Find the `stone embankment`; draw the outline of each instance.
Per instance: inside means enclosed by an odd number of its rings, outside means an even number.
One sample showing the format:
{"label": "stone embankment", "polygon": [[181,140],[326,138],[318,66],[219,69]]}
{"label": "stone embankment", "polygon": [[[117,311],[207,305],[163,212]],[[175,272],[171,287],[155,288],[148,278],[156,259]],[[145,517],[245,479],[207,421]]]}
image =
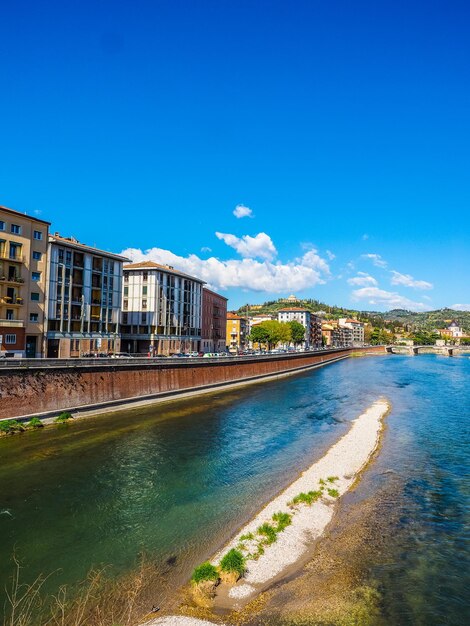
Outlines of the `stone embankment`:
{"label": "stone embankment", "polygon": [[190,392],[208,391],[226,386],[254,382],[270,377],[286,375],[315,367],[347,357],[354,353],[385,353],[383,346],[374,348],[325,350],[316,352],[255,357],[208,359],[137,359],[124,362],[116,360],[102,363],[97,360],[74,362],[32,361],[26,363],[0,363],[0,419],[22,418],[30,416],[53,417],[63,411],[76,413],[104,410],[139,401],[153,401]]}

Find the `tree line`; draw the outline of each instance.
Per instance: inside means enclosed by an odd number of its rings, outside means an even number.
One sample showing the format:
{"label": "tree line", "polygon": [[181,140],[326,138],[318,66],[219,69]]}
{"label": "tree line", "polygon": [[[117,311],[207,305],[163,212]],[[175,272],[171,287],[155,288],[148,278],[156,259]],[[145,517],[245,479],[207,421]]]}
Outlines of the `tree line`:
{"label": "tree line", "polygon": [[248,338],[252,343],[261,346],[267,346],[269,350],[275,347],[280,343],[299,345],[305,340],[305,329],[302,324],[295,320],[288,322],[281,322],[274,320],[268,320],[252,327],[251,332]]}

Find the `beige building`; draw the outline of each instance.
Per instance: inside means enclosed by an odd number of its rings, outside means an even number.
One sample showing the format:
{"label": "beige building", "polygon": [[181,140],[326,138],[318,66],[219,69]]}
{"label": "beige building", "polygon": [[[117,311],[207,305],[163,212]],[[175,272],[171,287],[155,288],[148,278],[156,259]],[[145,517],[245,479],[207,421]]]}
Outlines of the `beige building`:
{"label": "beige building", "polygon": [[49,222],[35,218],[0,205],[0,355],[34,358],[43,356],[44,352],[43,337],[44,338],[47,249]]}
{"label": "beige building", "polygon": [[98,354],[110,354],[120,351],[120,320],[123,273],[123,263],[128,261],[127,258],[83,244],[73,238],[65,238],[56,233],[49,237],[48,267],[47,320],[47,346],[46,355],[50,358],[65,358],[87,356]]}
{"label": "beige building", "polygon": [[228,311],[226,322],[226,337],[228,348],[231,353],[235,353],[246,348],[247,342],[248,326],[246,318],[241,317],[234,313]]}
{"label": "beige building", "polygon": [[355,319],[345,318],[340,318],[338,321],[340,328],[346,329],[350,329],[352,332],[352,346],[356,347],[360,347],[364,345],[364,324]]}
{"label": "beige building", "polygon": [[124,284],[122,300],[122,329],[121,342],[123,351],[134,353],[155,355],[192,352],[201,350],[202,314],[202,292],[204,281],[179,271],[173,267],[159,264],[152,261],[146,261],[124,265]]}

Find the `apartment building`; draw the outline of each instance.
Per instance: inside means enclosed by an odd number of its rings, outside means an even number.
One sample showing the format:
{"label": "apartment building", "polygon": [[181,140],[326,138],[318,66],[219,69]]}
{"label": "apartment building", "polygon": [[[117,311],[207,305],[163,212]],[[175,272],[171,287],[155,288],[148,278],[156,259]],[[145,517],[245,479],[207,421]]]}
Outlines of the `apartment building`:
{"label": "apartment building", "polygon": [[130,259],[80,243],[73,237],[65,238],[56,233],[49,237],[47,289],[47,302],[46,353],[49,358],[64,358],[85,356],[99,353],[108,354],[120,351],[120,316],[121,308],[123,264]]}
{"label": "apartment building", "polygon": [[364,345],[364,324],[355,319],[345,318],[339,318],[338,323],[340,328],[348,328],[352,330],[352,346],[356,347],[360,347]]}
{"label": "apartment building", "polygon": [[46,271],[48,232],[50,223],[0,205],[0,353],[5,355],[32,358],[43,356],[44,350],[43,342],[45,314]]}
{"label": "apartment building", "polygon": [[226,351],[226,329],[227,307],[227,299],[219,294],[203,287],[202,296],[202,328],[201,351],[213,353]]}
{"label": "apartment building", "polygon": [[235,314],[235,313],[227,312],[226,329],[227,344],[230,352],[235,353],[246,348],[247,344],[248,324],[246,319]]}
{"label": "apartment building", "polygon": [[305,330],[305,339],[303,343],[304,349],[321,347],[322,343],[322,323],[320,318],[312,313],[307,309],[299,307],[287,307],[278,310],[278,321],[281,322],[287,323],[295,320],[304,326]]}
{"label": "apartment building", "polygon": [[201,350],[202,316],[202,294],[204,281],[178,271],[171,266],[161,265],[152,261],[124,265],[124,285],[122,301],[122,326],[121,344],[123,351],[153,355],[197,351]]}

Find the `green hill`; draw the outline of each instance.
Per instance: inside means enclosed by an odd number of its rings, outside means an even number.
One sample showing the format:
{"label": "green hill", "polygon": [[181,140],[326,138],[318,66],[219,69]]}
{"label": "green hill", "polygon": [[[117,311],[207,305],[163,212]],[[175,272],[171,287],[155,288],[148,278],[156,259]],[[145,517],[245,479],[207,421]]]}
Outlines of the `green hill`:
{"label": "green hill", "polygon": [[397,333],[402,329],[406,332],[414,332],[418,330],[430,331],[440,328],[445,328],[451,320],[455,319],[467,334],[470,334],[470,311],[457,311],[447,308],[432,311],[420,312],[415,312],[402,309],[394,309],[387,312],[363,311],[327,304],[314,299],[305,299],[290,303],[281,300],[269,301],[262,304],[246,304],[238,309],[237,314],[246,317],[252,317],[258,315],[271,315],[276,314],[278,310],[290,306],[305,307],[312,312],[320,315],[325,319],[337,319],[343,317],[353,317],[363,322],[367,322],[377,328],[383,328]]}

